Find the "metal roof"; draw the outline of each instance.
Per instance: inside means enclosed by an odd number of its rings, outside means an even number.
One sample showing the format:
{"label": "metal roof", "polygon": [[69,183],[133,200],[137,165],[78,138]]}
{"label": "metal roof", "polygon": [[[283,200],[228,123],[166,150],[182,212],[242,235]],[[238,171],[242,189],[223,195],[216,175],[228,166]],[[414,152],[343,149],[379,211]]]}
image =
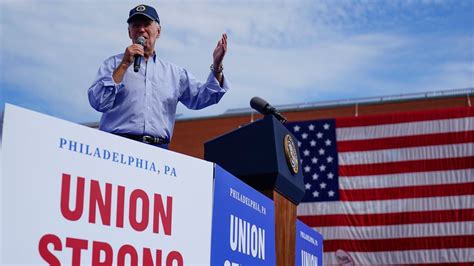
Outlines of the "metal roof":
{"label": "metal roof", "polygon": [[[423,99],[440,97],[459,96],[465,95],[470,96],[474,95],[474,88],[462,88],[460,89],[456,89],[436,91],[414,93],[372,97],[356,98],[329,101],[325,101],[302,103],[297,104],[275,105],[274,107],[281,112],[288,111],[293,111],[317,108],[320,107],[333,107],[349,105],[365,104],[389,102],[408,100]],[[244,108],[239,108],[229,109],[223,113],[224,116],[231,115],[245,114],[255,111],[249,107]]]}

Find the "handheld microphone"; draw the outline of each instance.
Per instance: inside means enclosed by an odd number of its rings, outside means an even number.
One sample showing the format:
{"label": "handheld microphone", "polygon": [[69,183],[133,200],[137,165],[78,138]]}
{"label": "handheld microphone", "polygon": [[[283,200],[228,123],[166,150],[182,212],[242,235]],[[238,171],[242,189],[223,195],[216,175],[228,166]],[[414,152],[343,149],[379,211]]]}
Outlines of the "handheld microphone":
{"label": "handheld microphone", "polygon": [[[138,72],[140,68],[141,60],[142,56],[138,55],[135,55],[134,60],[134,72]],[[138,37],[138,38],[136,43],[142,45],[144,47],[146,39],[142,36]]]}
{"label": "handheld microphone", "polygon": [[250,106],[254,109],[260,113],[264,115],[272,115],[276,117],[280,122],[284,123],[288,120],[276,110],[276,108],[271,105],[263,99],[259,97],[253,97],[250,102]]}

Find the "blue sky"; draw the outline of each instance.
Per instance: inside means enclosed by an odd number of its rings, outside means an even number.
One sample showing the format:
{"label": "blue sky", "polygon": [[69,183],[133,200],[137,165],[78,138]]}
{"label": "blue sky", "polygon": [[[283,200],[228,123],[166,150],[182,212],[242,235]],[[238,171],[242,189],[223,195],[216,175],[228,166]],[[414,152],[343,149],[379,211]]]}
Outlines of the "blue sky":
{"label": "blue sky", "polygon": [[212,52],[221,33],[228,32],[229,45],[224,64],[226,75],[231,83],[231,89],[218,105],[199,111],[190,111],[181,105],[177,111],[184,117],[219,115],[228,109],[247,107],[250,97],[259,96],[275,105],[294,104],[322,101],[474,87],[474,0],[421,1],[204,1],[64,1],[0,0],[0,104],[2,108],[6,102],[75,122],[96,122],[101,115],[90,107],[87,98],[87,91],[102,61],[110,55],[121,53],[129,43],[126,21],[129,10],[138,4],[143,3],[155,6],[162,21],[162,34],[156,45],[157,53],[167,60],[185,67],[202,80],[206,79],[212,59]]}

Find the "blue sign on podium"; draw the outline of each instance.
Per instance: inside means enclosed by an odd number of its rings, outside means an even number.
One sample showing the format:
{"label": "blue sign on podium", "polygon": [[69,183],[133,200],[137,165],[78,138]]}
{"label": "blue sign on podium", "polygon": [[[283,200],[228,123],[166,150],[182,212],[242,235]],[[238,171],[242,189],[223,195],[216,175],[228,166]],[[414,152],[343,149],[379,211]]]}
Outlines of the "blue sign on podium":
{"label": "blue sign on podium", "polygon": [[323,265],[323,236],[313,229],[297,219],[296,224],[296,243],[295,266],[316,266]]}
{"label": "blue sign on podium", "polygon": [[272,200],[252,188],[216,164],[215,168],[214,199],[212,223],[211,265],[237,266],[238,265],[276,265],[275,244],[274,205]]}

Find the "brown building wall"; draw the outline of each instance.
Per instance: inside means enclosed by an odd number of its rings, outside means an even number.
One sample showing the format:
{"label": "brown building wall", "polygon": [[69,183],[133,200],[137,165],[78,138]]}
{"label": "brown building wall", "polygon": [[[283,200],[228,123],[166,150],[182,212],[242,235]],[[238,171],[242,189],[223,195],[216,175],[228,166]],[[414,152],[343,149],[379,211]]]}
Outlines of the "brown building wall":
{"label": "brown building wall", "polygon": [[[287,111],[282,113],[290,121],[300,121],[325,118],[348,117],[357,115],[359,116],[400,112],[458,107],[468,106],[468,100],[467,96],[459,96],[455,97],[442,97],[412,100],[399,101],[375,103],[329,107],[321,107],[303,110]],[[209,140],[228,132],[238,128],[240,126],[251,122],[253,116],[250,113],[246,114],[231,116],[222,116],[207,118],[193,119],[177,121],[175,126],[174,135],[169,149],[198,158],[203,158],[204,154],[204,143]],[[254,115],[253,120],[261,118],[261,115]]]}

